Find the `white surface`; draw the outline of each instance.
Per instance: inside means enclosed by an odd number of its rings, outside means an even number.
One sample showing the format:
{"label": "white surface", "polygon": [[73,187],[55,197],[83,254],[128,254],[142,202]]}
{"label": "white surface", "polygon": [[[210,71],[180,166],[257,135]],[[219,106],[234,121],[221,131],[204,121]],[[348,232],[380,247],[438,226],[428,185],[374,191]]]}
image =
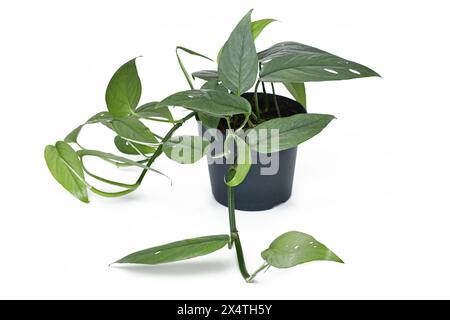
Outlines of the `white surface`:
{"label": "white surface", "polygon": [[[448,105],[448,36],[444,32],[449,26],[442,1],[241,1],[236,2],[190,1],[10,1],[0,3],[0,78],[2,117],[0,245],[0,298],[289,298],[449,298],[449,209],[445,208],[449,190]],[[384,78],[307,84],[309,111],[334,114],[338,118],[320,135],[300,147],[293,195],[290,201],[269,212],[255,213],[238,212],[237,219],[250,271],[261,265],[259,254],[278,234],[294,229],[310,233],[326,244],[346,261],[345,265],[322,262],[309,264],[286,270],[271,269],[250,286],[241,279],[232,251],[224,250],[203,258],[166,266],[126,268],[107,267],[109,263],[133,251],[183,238],[228,232],[227,211],[212,200],[205,160],[192,166],[182,166],[160,157],[156,166],[174,179],[172,188],[164,178],[149,174],[139,191],[122,199],[106,199],[92,196],[89,206],[77,201],[54,181],[44,164],[43,147],[64,137],[69,131],[95,113],[105,109],[104,90],[114,70],[130,58],[141,55],[138,66],[144,88],[142,102],[160,99],[173,92],[187,88],[174,56],[174,45],[183,45],[213,57],[236,23],[251,8],[255,8],[254,19],[272,17],[283,21],[269,26],[256,42],[259,50],[279,41],[292,40],[315,46],[375,68]],[[86,145],[110,150],[112,135],[102,128],[90,128],[80,137]],[[214,66],[196,58],[184,57],[190,71]],[[195,123],[189,123],[182,131],[196,133]],[[131,182],[137,173],[127,172],[126,176]]]}

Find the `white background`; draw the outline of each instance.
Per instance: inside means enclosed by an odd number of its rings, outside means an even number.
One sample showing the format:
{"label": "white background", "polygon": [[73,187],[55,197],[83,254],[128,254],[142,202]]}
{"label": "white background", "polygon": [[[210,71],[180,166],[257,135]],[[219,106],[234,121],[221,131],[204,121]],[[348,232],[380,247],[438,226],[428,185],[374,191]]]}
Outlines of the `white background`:
{"label": "white background", "polygon": [[[270,299],[359,298],[449,298],[449,211],[446,203],[449,196],[448,86],[448,19],[443,1],[274,1],[18,1],[0,3],[0,83],[1,105],[0,298],[132,298],[155,299],[184,298],[265,298]],[[95,113],[105,110],[104,93],[108,80],[121,64],[139,55],[138,66],[143,85],[142,102],[157,100],[187,87],[174,56],[175,45],[182,45],[214,57],[236,23],[250,8],[254,8],[253,19],[276,18],[281,21],[268,27],[257,41],[257,49],[261,50],[276,42],[290,40],[312,45],[366,65],[380,73],[384,77],[348,81],[307,84],[309,112],[334,114],[338,118],[318,136],[300,146],[293,194],[290,201],[268,212],[253,213],[239,212],[237,218],[249,268],[253,270],[261,264],[260,252],[278,235],[291,229],[311,233],[345,260],[345,265],[323,262],[307,264],[287,270],[271,269],[250,285],[241,280],[233,252],[224,249],[209,256],[175,264],[150,267],[108,267],[109,263],[133,251],[175,240],[211,234],[228,233],[227,210],[212,199],[205,159],[194,165],[181,166],[162,157],[154,165],[173,178],[173,186],[163,178],[150,173],[137,193],[118,199],[108,199],[92,196],[88,205],[79,202],[56,183],[45,166],[43,150]],[[113,134],[100,126],[83,131],[80,141],[90,147],[111,151]],[[133,182],[138,172],[133,170],[117,171],[100,162],[91,162],[100,172]],[[189,70],[214,67],[213,63],[187,56],[183,58]],[[195,134],[197,125],[193,121],[180,132]]]}

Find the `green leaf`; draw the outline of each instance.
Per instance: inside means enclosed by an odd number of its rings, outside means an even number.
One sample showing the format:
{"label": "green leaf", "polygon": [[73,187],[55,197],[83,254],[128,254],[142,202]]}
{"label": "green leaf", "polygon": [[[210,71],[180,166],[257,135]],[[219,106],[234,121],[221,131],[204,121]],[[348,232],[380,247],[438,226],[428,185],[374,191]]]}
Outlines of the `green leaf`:
{"label": "green leaf", "polygon": [[191,89],[194,89],[194,87],[190,78],[189,74],[184,66],[180,57],[178,53],[178,50],[181,50],[192,55],[193,55],[205,58],[206,59],[212,61],[212,59],[211,59],[206,56],[201,54],[194,51],[181,46],[177,46],[176,49],[176,54],[179,65],[185,77],[188,82]]}
{"label": "green leaf", "polygon": [[68,143],[77,143],[77,140],[80,132],[83,126],[84,125],[80,125],[72,131],[65,137],[64,141]]}
{"label": "green leaf", "polygon": [[251,24],[251,30],[253,38],[254,39],[256,39],[266,26],[275,21],[277,20],[273,19],[260,19],[262,20],[253,21]]}
{"label": "green leaf", "polygon": [[173,121],[173,117],[170,111],[167,107],[161,106],[160,107],[159,102],[152,102],[144,104],[136,109],[136,115],[138,116],[150,118],[161,118]]}
{"label": "green leaf", "polygon": [[224,93],[228,93],[228,89],[220,83],[219,83],[218,79],[213,79],[209,80],[202,85],[201,89],[208,89],[220,91]]}
{"label": "green leaf", "polygon": [[306,111],[306,97],[305,84],[303,83],[283,83],[288,90],[297,102],[299,102],[305,109]]}
{"label": "green leaf", "polygon": [[197,71],[191,74],[194,79],[197,78],[208,81],[208,80],[217,79],[218,79],[218,72],[215,70],[200,70],[202,71]]}
{"label": "green leaf", "polygon": [[229,242],[229,235],[214,235],[212,236],[208,236],[189,239],[178,241],[140,251],[131,254],[117,261],[116,263],[149,264],[151,265],[184,260],[209,254],[222,248]]}
{"label": "green leaf", "polygon": [[108,110],[114,117],[123,117],[132,114],[139,102],[141,94],[141,82],[137,72],[135,61],[136,57],[120,67],[113,76],[108,84],[105,97]]}
{"label": "green leaf", "polygon": [[263,64],[260,74],[260,81],[269,82],[279,82],[300,83],[312,81],[325,81],[342,80],[375,76],[379,76],[376,72],[369,68],[360,64],[339,57],[325,52],[321,52],[299,51],[300,52],[275,57]]}
{"label": "green leaf", "polygon": [[218,126],[220,122],[220,118],[208,115],[208,114],[198,112],[198,118],[203,126],[204,127],[207,129],[217,129]]}
{"label": "green leaf", "polygon": [[165,106],[179,106],[196,111],[202,112],[214,116],[219,117],[230,116],[238,114],[251,114],[251,106],[247,100],[241,97],[222,92],[218,90],[204,89],[200,89],[198,90],[189,90],[176,93],[166,98],[160,102],[160,105]]}
{"label": "green leaf", "polygon": [[242,183],[245,179],[248,173],[251,168],[252,160],[251,154],[251,150],[249,146],[243,139],[236,135],[233,135],[236,145],[236,149],[237,153],[236,162],[233,169],[229,175],[226,180],[226,184],[229,186],[234,187]]}
{"label": "green leaf", "polygon": [[114,118],[109,112],[103,111],[96,114],[87,120],[86,124],[92,124],[101,122],[101,123],[105,122],[109,122],[113,120]]}
{"label": "green leaf", "polygon": [[[251,22],[251,32],[254,40],[256,40],[256,39],[266,26],[275,21],[278,21],[274,19],[262,19],[260,20],[259,20]],[[223,48],[223,46],[219,51],[217,55],[217,62],[219,62],[222,52]]]}
{"label": "green leaf", "polygon": [[176,48],[177,50],[181,50],[192,55],[201,57],[206,59],[210,61],[214,61],[212,59],[204,55],[189,49],[181,46],[177,46]]}
{"label": "green leaf", "polygon": [[[331,115],[321,114],[297,114],[289,117],[279,118],[270,120],[258,125],[254,128],[250,129],[247,133],[248,140],[252,148],[262,153],[266,153],[279,151],[292,148],[311,138],[321,132],[335,117]],[[276,143],[278,140],[278,146]]]}
{"label": "green leaf", "polygon": [[158,141],[152,133],[149,128],[148,128],[141,122],[137,119],[132,117],[127,117],[125,118],[120,118],[116,119],[111,122],[111,128],[120,136],[125,139],[137,142],[152,143],[158,143]]}
{"label": "green leaf", "polygon": [[251,11],[249,11],[239,23],[232,32],[229,38],[223,47],[218,65],[219,78],[225,86],[237,95],[240,95],[252,87],[255,83],[258,71],[258,59],[251,30]]}
{"label": "green leaf", "polygon": [[340,258],[324,245],[309,235],[298,231],[290,231],[280,236],[273,241],[268,248],[261,253],[262,258],[270,265],[277,268],[288,268],[305,263],[318,260],[324,260],[344,263]]}
{"label": "green leaf", "polygon": [[163,144],[163,151],[166,155],[166,156],[175,161],[182,164],[187,164],[194,163],[201,159],[206,153],[210,144],[209,141],[199,136],[177,136],[173,137],[169,140]]}
{"label": "green leaf", "polygon": [[295,54],[310,53],[319,53],[330,54],[325,51],[321,50],[317,48],[302,44],[297,42],[288,41],[286,42],[277,43],[269,48],[258,53],[259,60],[263,63],[274,58],[284,56]]}
{"label": "green leaf", "polygon": [[[216,129],[218,126],[220,122],[220,117],[211,116],[211,115],[205,113],[199,112],[196,114],[198,115],[198,119],[201,121],[203,126],[207,129]],[[221,84],[219,84],[218,79],[211,79],[213,80],[209,80],[202,85],[201,89],[211,89],[221,91],[225,93],[228,93],[228,89],[226,88]]]}
{"label": "green leaf", "polygon": [[[228,160],[232,157],[234,157],[235,135],[233,134],[227,134],[223,144],[223,157],[224,157]],[[228,177],[231,179],[232,177],[233,176]]]}
{"label": "green leaf", "polygon": [[145,145],[134,142],[129,141],[124,139],[119,136],[116,136],[114,140],[115,145],[119,151],[123,153],[133,155],[137,155],[141,154],[146,155],[154,153],[156,150],[155,148]]}
{"label": "green leaf", "polygon": [[77,198],[83,202],[88,203],[87,185],[84,180],[84,176],[80,160],[77,154],[68,143],[59,140],[54,146],[50,145],[46,146],[44,155],[47,166],[53,176],[64,188]]}

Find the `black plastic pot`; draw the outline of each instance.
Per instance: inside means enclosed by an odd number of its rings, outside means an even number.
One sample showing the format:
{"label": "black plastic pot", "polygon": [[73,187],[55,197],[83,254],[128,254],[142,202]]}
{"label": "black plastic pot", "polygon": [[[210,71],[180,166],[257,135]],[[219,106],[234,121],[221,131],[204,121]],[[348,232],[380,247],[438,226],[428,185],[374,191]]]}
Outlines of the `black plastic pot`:
{"label": "black plastic pot", "polygon": [[[279,167],[278,172],[274,175],[261,175],[261,168],[269,166],[261,163],[261,158],[258,152],[252,152],[252,158],[257,159],[257,163],[253,164],[245,180],[235,188],[235,207],[237,210],[252,211],[258,211],[267,210],[288,200],[291,196],[297,151],[297,147],[278,152],[279,162]],[[227,207],[227,189],[224,180],[228,167],[227,163],[222,164],[212,163],[211,159],[208,155],[208,163],[212,192],[216,201]],[[277,96],[277,100],[280,107],[288,105],[290,108],[294,107],[299,109],[294,113],[306,113],[305,108],[295,101],[285,97]],[[259,105],[263,106],[263,94],[259,95]],[[252,99],[253,95],[247,94],[243,96],[248,99]]]}

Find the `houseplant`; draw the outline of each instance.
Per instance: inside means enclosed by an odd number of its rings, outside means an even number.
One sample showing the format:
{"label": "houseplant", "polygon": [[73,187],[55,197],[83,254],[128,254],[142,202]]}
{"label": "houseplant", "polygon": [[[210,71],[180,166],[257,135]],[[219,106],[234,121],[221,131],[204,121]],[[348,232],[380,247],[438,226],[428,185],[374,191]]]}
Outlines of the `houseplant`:
{"label": "houseplant", "polygon": [[[146,103],[138,107],[142,89],[134,58],[117,70],[107,86],[105,99],[108,111],[98,113],[68,134],[65,139],[45,148],[45,159],[50,172],[61,185],[81,201],[88,202],[88,190],[101,196],[112,197],[122,196],[134,191],[139,187],[148,171],[163,174],[153,167],[154,161],[163,154],[180,163],[193,163],[209,152],[211,159],[224,159],[228,162],[222,182],[225,186],[230,228],[230,235],[215,235],[184,240],[132,253],[116,262],[123,263],[157,264],[183,260],[211,253],[224,247],[235,247],[240,271],[246,281],[251,281],[261,271],[270,267],[285,268],[315,260],[343,261],[332,251],[309,235],[295,231],[288,232],[275,239],[261,255],[265,262],[251,275],[247,270],[235,219],[235,188],[244,182],[252,167],[252,156],[264,154],[276,154],[293,148],[321,132],[334,117],[330,115],[306,113],[304,82],[339,80],[373,76],[379,76],[373,70],[318,49],[293,42],[283,42],[257,53],[254,40],[273,19],[267,19],[251,22],[251,10],[239,22],[219,52],[217,70],[196,71],[192,76],[206,81],[200,89],[195,89],[191,77],[180,59],[179,50],[211,60],[205,56],[183,47],[177,47],[177,59],[190,88],[171,95],[159,102]],[[117,155],[96,150],[85,149],[78,142],[78,136],[84,125],[100,123],[117,134],[113,142],[123,155]],[[134,184],[118,182],[100,176],[88,170],[82,160],[87,156],[97,157],[117,166],[135,166],[143,170]],[[208,152],[212,149],[211,141],[202,136],[174,136],[175,132],[187,121],[196,117],[201,121],[204,129],[216,129],[212,135],[214,141],[220,141],[221,151]],[[298,110],[292,108],[292,103],[276,95],[274,83],[283,83],[297,101]],[[165,122],[173,125],[165,135],[158,135],[140,120]],[[109,192],[98,189],[87,181],[86,176],[123,189],[119,192]],[[174,119],[169,107],[183,107],[191,112],[180,119]],[[273,93],[267,94],[266,86],[269,82]],[[246,92],[254,87],[253,93]],[[78,150],[74,150],[71,145],[76,146]],[[262,93],[257,92],[261,86]]]}

